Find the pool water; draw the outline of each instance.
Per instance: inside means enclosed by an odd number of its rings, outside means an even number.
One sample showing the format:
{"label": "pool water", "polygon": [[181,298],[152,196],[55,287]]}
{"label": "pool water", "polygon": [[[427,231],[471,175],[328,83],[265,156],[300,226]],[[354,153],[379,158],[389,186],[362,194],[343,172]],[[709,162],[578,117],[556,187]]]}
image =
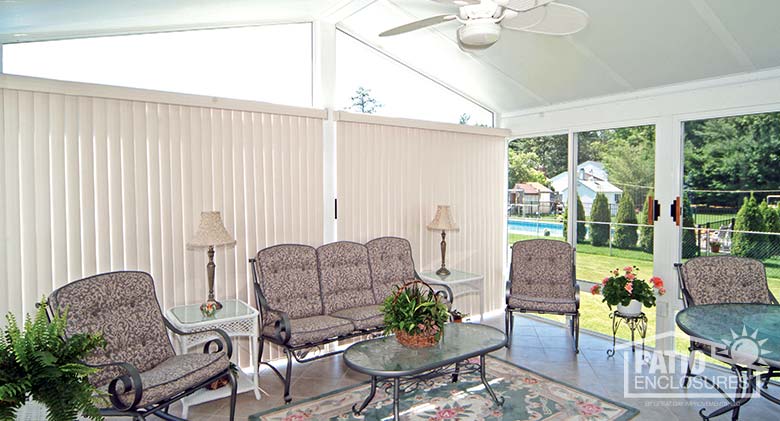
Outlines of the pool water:
{"label": "pool water", "polygon": [[554,237],[563,237],[563,223],[551,221],[528,220],[510,219],[508,221],[508,232],[511,234],[519,234],[543,237],[547,229],[550,233],[549,236]]}

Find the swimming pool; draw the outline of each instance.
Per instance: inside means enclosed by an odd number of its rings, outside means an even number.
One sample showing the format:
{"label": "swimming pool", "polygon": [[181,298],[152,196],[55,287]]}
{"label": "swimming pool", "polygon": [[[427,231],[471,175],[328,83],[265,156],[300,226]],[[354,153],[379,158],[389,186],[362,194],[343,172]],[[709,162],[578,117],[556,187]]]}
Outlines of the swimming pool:
{"label": "swimming pool", "polygon": [[546,229],[550,231],[550,236],[557,237],[563,237],[563,223],[551,221],[528,220],[516,219],[508,219],[508,232],[516,234],[530,235],[543,237]]}

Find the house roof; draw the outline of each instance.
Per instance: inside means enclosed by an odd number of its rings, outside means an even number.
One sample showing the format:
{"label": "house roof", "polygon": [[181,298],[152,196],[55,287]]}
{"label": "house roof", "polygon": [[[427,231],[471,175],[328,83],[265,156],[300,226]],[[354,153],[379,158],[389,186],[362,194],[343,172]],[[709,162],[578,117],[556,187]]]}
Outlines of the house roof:
{"label": "house roof", "polygon": [[529,183],[518,183],[514,185],[514,190],[522,190],[525,195],[537,195],[540,193],[538,189],[534,186]]}
{"label": "house roof", "polygon": [[585,180],[578,180],[579,184],[584,186],[589,189],[597,193],[623,193],[622,189],[619,188],[607,181]]}
{"label": "house roof", "polygon": [[459,23],[454,21],[394,37],[378,38],[378,32],[417,19],[454,12],[450,4],[425,0],[288,0],[284,1],[200,0],[196,6],[185,0],[159,1],[107,2],[103,0],[71,0],[64,2],[50,0],[32,2],[18,1],[0,2],[0,43],[165,30],[321,20],[336,23],[339,28],[431,78],[502,114],[536,107],[698,80],[780,67],[780,57],[772,40],[780,39],[780,25],[775,24],[780,13],[780,1],[768,0],[742,2],[730,0],[614,0],[610,1],[557,0],[584,9],[590,16],[589,26],[572,36],[556,37],[504,30],[497,45],[478,53],[465,53],[458,48],[454,35]]}

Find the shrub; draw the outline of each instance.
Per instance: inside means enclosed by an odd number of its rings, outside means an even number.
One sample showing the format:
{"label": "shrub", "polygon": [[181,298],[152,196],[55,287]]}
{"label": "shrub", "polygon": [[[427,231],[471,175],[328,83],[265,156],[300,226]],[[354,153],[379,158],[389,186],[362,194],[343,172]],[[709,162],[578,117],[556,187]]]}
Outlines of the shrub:
{"label": "shrub", "polygon": [[[603,193],[598,193],[595,198],[591,210],[591,221],[596,222],[603,222],[607,223],[611,222],[611,212],[607,197]],[[610,224],[591,224],[591,241],[594,246],[601,246],[608,245],[610,237]]]}
{"label": "shrub", "polygon": [[[618,248],[628,249],[636,247],[638,239],[637,226],[626,226],[618,225],[615,230],[614,245]],[[630,194],[624,194],[620,201],[616,218],[617,224],[637,224],[637,220],[633,200]]]}
{"label": "shrub", "polygon": [[[585,241],[586,234],[587,230],[584,222],[577,224],[577,243],[581,243]],[[585,221],[586,217],[584,207],[580,198],[577,194],[577,221]],[[564,211],[563,222],[563,231],[565,238],[568,234],[568,205]]]}
{"label": "shrub", "polygon": [[[737,214],[735,224],[734,231],[742,231],[765,232],[765,227],[764,216],[761,211],[761,209],[754,196],[751,194],[750,198],[745,198],[742,206]],[[750,234],[739,232],[734,232],[732,242],[732,254],[739,256],[760,259],[765,257],[762,234]]]}
{"label": "shrub", "polygon": [[[639,228],[639,246],[641,250],[649,253],[653,253],[653,245],[654,227],[644,226]],[[640,224],[648,224],[648,216],[650,213],[649,201],[653,194],[651,191],[646,197],[639,221]]]}
{"label": "shrub", "polygon": [[[765,229],[766,232],[775,233],[780,233],[780,214],[776,208],[769,207],[766,201],[764,200],[761,205],[761,210],[764,221]],[[766,257],[770,257],[780,255],[780,236],[776,235],[766,235],[764,240],[765,254]]]}

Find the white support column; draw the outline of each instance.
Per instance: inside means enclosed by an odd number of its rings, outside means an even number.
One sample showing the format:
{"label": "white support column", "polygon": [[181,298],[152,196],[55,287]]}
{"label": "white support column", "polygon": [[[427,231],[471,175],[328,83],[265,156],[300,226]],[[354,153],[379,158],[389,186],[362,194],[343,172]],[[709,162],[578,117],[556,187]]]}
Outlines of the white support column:
{"label": "white support column", "polygon": [[336,61],[336,24],[324,21],[317,21],[312,24],[313,50],[313,107],[328,109],[328,117],[323,126],[323,172],[322,176],[324,209],[323,218],[323,242],[328,243],[337,240],[336,200],[337,196],[336,135],[336,126],[333,113],[335,109]]}
{"label": "white support column", "polygon": [[[678,283],[673,264],[679,261],[681,254],[680,230],[671,217],[670,206],[677,197],[682,195],[682,147],[681,124],[670,116],[664,116],[658,119],[656,126],[655,173],[655,198],[660,204],[660,215],[654,226],[654,275],[663,278],[667,294],[658,298],[657,305],[656,331],[659,335],[675,331],[675,317],[680,305]],[[663,335],[656,345],[657,349],[664,351],[674,351],[674,336]]]}
{"label": "white support column", "polygon": [[567,198],[568,214],[568,232],[566,233],[569,243],[576,248],[577,244],[577,189],[578,141],[578,136],[576,132],[569,128],[568,135],[568,171],[569,175],[568,184],[569,197]]}
{"label": "white support column", "polygon": [[3,45],[4,44],[0,43],[0,74],[4,73],[3,72]]}

